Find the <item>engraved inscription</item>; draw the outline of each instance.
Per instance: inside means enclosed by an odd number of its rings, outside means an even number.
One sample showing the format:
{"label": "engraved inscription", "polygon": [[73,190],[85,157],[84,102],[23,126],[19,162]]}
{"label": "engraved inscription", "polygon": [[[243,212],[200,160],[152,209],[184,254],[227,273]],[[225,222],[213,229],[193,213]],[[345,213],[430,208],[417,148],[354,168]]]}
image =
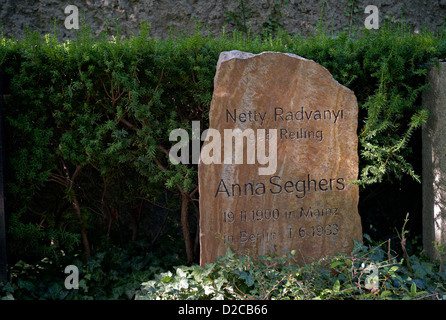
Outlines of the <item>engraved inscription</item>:
{"label": "engraved inscription", "polygon": [[283,181],[283,179],[279,176],[271,176],[266,183],[262,182],[232,183],[225,182],[224,178],[220,180],[216,188],[214,197],[216,198],[221,195],[225,195],[229,198],[232,197],[251,196],[255,195],[259,196],[263,196],[268,193],[274,195],[279,195],[283,193],[291,194],[295,193],[296,198],[301,199],[311,192],[340,191],[344,190],[346,186],[346,180],[342,177],[328,178],[314,179],[309,173],[305,179]]}
{"label": "engraved inscription", "polygon": [[[237,108],[226,109],[226,114],[225,121],[236,124],[238,122],[243,123],[247,122],[249,123],[256,122],[263,126],[265,121],[269,118],[271,118],[272,122],[284,122],[286,123],[291,121],[305,124],[306,122],[313,121],[328,121],[335,124],[344,119],[344,113],[343,106],[338,110],[334,109],[314,110],[314,107],[309,106],[305,107],[303,106],[297,111],[288,111],[282,107],[275,107],[273,113],[252,111],[242,112],[237,111]],[[324,139],[324,134],[322,129],[316,130],[310,130],[303,127],[298,127],[294,128],[281,128],[279,131],[279,139],[292,140],[303,140],[307,139],[322,142]],[[266,136],[266,140],[268,140],[268,133]]]}
{"label": "engraved inscription", "polygon": [[245,211],[247,210],[240,211],[238,215],[235,214],[231,211],[226,212],[225,210],[223,213],[223,223],[232,223],[237,220],[240,222],[255,222],[266,221],[266,222],[279,220],[280,216],[280,213],[278,209],[271,210],[267,209],[265,210],[255,210]]}
{"label": "engraved inscription", "polygon": [[[275,228],[280,228],[280,221],[298,221],[302,219],[314,218],[316,222],[321,217],[327,216],[336,217],[340,217],[338,208],[333,207],[306,208],[302,207],[294,210],[282,210],[282,212],[278,209],[260,209],[242,210],[235,213],[231,211],[223,211],[222,218],[224,224],[243,223],[247,224],[258,223],[267,223],[278,222],[272,225]],[[287,225],[286,230],[282,230],[285,237],[291,239],[302,239],[310,237],[316,238],[320,237],[329,236],[338,236],[340,228],[338,222],[324,225],[317,224],[309,226],[307,225],[302,226],[298,224]],[[269,231],[262,230],[262,232],[252,233],[245,231],[241,231],[237,238],[232,235],[223,235],[222,240],[227,243],[233,243],[236,238],[240,244],[276,241],[281,233],[281,230]]]}
{"label": "engraved inscription", "polygon": [[335,236],[337,236],[339,232],[339,226],[336,224],[328,224],[324,226],[320,225],[317,225],[308,227],[302,226],[297,228],[297,233],[296,235],[296,230],[294,229],[290,226],[288,226],[288,230],[289,238],[291,239],[297,237],[297,236],[301,238],[312,237]]}

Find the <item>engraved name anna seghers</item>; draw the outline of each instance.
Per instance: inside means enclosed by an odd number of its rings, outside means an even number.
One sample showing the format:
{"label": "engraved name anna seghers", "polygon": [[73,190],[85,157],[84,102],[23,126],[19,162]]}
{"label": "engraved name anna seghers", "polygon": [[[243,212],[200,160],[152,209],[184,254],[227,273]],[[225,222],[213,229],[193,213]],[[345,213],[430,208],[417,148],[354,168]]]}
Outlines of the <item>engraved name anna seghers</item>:
{"label": "engraved name anna seghers", "polygon": [[313,192],[340,191],[344,190],[346,186],[346,182],[344,177],[313,179],[309,173],[305,179],[293,180],[284,181],[280,176],[271,176],[266,183],[262,182],[233,183],[229,183],[222,179],[218,183],[214,197],[216,198],[220,195],[224,195],[229,198],[231,197],[252,196],[264,196],[265,194],[280,195],[283,193],[291,194],[295,194],[297,199],[303,199],[308,193]]}

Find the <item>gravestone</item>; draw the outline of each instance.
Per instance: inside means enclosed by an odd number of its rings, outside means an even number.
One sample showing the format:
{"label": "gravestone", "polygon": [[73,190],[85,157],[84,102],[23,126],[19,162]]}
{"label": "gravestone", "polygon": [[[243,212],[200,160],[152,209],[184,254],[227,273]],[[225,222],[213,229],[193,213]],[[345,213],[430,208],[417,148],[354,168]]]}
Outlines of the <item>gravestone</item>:
{"label": "gravestone", "polygon": [[422,178],[423,200],[423,243],[424,251],[433,259],[440,259],[440,252],[435,248],[435,244],[446,246],[446,92],[444,89],[446,86],[446,63],[442,62],[439,67],[434,66],[429,70],[428,77],[428,81],[430,85],[423,94],[423,106],[430,111],[430,116],[427,122],[423,127],[422,132]]}
{"label": "gravestone", "polygon": [[[358,208],[358,186],[349,183],[358,177],[357,128],[358,107],[354,93],[334,80],[327,70],[313,61],[291,54],[272,52],[254,54],[237,51],[221,52],[214,81],[214,90],[209,117],[209,126],[214,132],[209,132],[201,151],[201,161],[199,165],[200,219],[200,262],[202,266],[225,254],[229,245],[234,252],[253,256],[264,255],[268,253],[283,255],[288,250],[296,250],[297,261],[306,262],[327,255],[352,251],[355,239],[362,242],[362,231]],[[226,139],[220,143],[214,141],[219,138],[215,131]],[[237,145],[237,137],[243,137],[243,145]]]}

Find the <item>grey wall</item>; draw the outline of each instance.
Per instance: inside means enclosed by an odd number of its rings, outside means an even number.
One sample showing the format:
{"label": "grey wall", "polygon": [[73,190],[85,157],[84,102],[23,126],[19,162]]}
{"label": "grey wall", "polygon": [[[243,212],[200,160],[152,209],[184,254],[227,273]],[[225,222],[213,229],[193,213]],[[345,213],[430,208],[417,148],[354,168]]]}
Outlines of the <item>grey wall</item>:
{"label": "grey wall", "polygon": [[[142,21],[149,21],[152,27],[152,36],[165,38],[170,26],[177,30],[194,31],[196,18],[209,28],[211,34],[218,34],[225,22],[225,10],[237,11],[240,1],[236,0],[225,1],[221,0],[59,0],[0,0],[0,22],[3,27],[3,35],[21,38],[26,27],[36,30],[43,34],[52,32],[55,22],[62,39],[74,38],[74,30],[67,30],[64,26],[66,15],[63,9],[68,5],[76,5],[85,19],[80,25],[91,25],[96,34],[104,30],[107,18],[119,21],[122,36],[131,36],[133,32],[139,30],[139,26]],[[406,19],[413,27],[420,28],[425,25],[432,30],[442,25],[446,14],[446,0],[413,1],[389,0],[356,0],[354,6],[355,10],[353,22],[359,26],[363,26],[364,21],[368,14],[364,14],[364,8],[368,5],[376,5],[380,11],[380,20],[385,18],[399,20],[403,11]],[[282,10],[285,29],[296,34],[307,34],[312,31],[321,15],[321,10],[324,0],[309,1],[299,0],[288,0],[290,6]],[[325,0],[323,20],[330,23],[330,28],[336,31],[340,30],[350,23],[350,17],[345,13],[352,8],[348,6],[348,0]],[[248,21],[253,24],[253,29],[258,31],[258,25],[266,21],[273,8],[274,0],[245,0],[246,5],[253,8],[252,18]],[[227,29],[231,31],[231,25],[227,23]]]}

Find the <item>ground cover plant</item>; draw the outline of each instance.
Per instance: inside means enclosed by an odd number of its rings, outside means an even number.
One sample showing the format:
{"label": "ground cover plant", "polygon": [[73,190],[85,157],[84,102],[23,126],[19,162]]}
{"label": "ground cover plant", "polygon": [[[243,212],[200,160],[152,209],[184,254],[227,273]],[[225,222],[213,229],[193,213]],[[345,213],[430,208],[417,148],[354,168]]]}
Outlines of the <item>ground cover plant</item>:
{"label": "ground cover plant", "polygon": [[[222,32],[219,37],[212,37],[199,27],[193,35],[171,35],[166,41],[150,37],[150,26],[144,23],[139,34],[129,39],[111,38],[106,31],[97,39],[88,27],[82,28],[75,39],[63,43],[57,40],[57,32],[43,37],[31,31],[22,41],[0,37],[0,68],[4,71],[6,80],[4,108],[6,143],[9,164],[7,182],[9,243],[13,279],[2,287],[2,296],[13,298],[134,298],[139,287],[144,282],[138,297],[166,297],[174,287],[188,282],[188,289],[177,294],[200,298],[299,298],[340,298],[377,297],[441,297],[443,276],[439,267],[420,256],[408,258],[404,255],[378,256],[376,252],[365,254],[366,249],[358,244],[357,251],[369,258],[330,258],[329,268],[340,271],[337,277],[325,270],[320,279],[312,278],[312,269],[328,265],[321,262],[298,269],[282,261],[282,257],[266,257],[248,263],[246,258],[235,259],[229,252],[225,264],[233,267],[233,272],[217,263],[204,271],[193,265],[199,259],[197,169],[193,164],[174,165],[168,161],[169,131],[182,127],[190,133],[192,121],[200,121],[201,130],[207,129],[215,66],[220,52],[234,49],[256,53],[267,51],[290,52],[313,60],[327,68],[338,82],[355,91],[360,109],[359,130],[360,175],[357,182],[365,195],[372,186],[388,183],[398,185],[402,179],[420,180],[417,168],[417,140],[413,138],[429,115],[421,106],[421,91],[426,88],[425,75],[438,57],[444,57],[446,50],[446,31],[414,33],[404,22],[399,24],[385,23],[377,30],[334,34],[321,27],[316,34],[306,37],[291,35],[279,29],[257,35],[247,32]],[[98,278],[85,268],[83,285],[90,290],[67,293],[60,281],[65,265],[76,263],[80,266],[95,265],[99,271],[107,259],[119,261],[111,251],[143,239],[147,244],[137,252],[132,251],[136,259],[127,268],[119,269],[115,263]],[[161,270],[149,268],[158,264],[148,258],[161,243],[175,246],[176,255],[184,260],[169,261],[174,265],[187,265],[155,282],[147,281]],[[401,213],[382,212],[382,222],[366,213],[377,208],[369,205],[360,211],[366,231],[383,230],[390,223],[391,232],[401,220]],[[373,293],[356,284],[364,277],[368,262],[378,265],[380,289]],[[137,271],[137,275],[126,295],[113,293],[114,286],[126,286],[119,282],[102,282],[96,279],[128,278]],[[200,277],[208,277],[205,295],[192,290]],[[252,263],[256,267],[249,272],[244,266]],[[374,241],[387,241],[387,236],[376,240],[371,232]],[[332,292],[323,294],[322,285]],[[211,282],[220,283],[215,289]],[[152,292],[156,287],[160,296]]]}
{"label": "ground cover plant", "polygon": [[[176,246],[168,241],[157,249],[148,250],[150,244],[141,241],[125,246],[108,246],[94,253],[88,261],[82,257],[82,252],[67,254],[61,250],[57,256],[46,257],[39,261],[31,263],[20,260],[11,267],[10,274],[11,279],[8,283],[0,285],[0,296],[2,300],[127,300],[134,299],[136,291],[140,289],[141,283],[149,280],[159,273],[168,270],[174,265],[185,263],[182,253],[177,251]],[[79,280],[77,289],[66,289],[65,280],[68,275],[64,271],[67,265],[76,266],[79,270]]]}
{"label": "ground cover plant", "polygon": [[156,275],[154,279],[143,283],[141,289],[136,292],[136,300],[151,299],[197,300],[218,299],[257,300],[352,300],[384,300],[431,299],[442,300],[446,299],[446,274],[438,263],[432,263],[428,259],[413,255],[406,260],[398,256],[384,243],[374,246],[368,246],[355,241],[355,247],[351,255],[340,255],[322,258],[316,261],[299,265],[292,262],[297,253],[295,249],[281,256],[264,256],[253,259],[249,257],[237,257],[229,248],[226,255],[209,264],[204,268],[197,266],[180,266],[168,271]]}

